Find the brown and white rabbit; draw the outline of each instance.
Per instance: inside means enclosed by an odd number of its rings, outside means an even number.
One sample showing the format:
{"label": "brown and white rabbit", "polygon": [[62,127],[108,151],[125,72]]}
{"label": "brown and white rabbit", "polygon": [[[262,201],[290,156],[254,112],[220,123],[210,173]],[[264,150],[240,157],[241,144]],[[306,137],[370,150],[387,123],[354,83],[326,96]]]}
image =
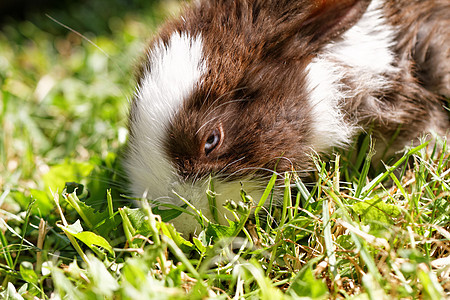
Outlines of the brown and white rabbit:
{"label": "brown and white rabbit", "polygon": [[[208,187],[208,177],[213,176],[220,218],[223,223],[225,211],[221,206],[226,199],[239,199],[240,185],[257,199],[275,168],[279,172],[308,169],[311,152],[327,153],[334,147],[346,147],[362,131],[372,127],[379,145],[384,146],[396,131],[401,130],[391,151],[397,151],[418,137],[430,133],[446,135],[450,126],[448,115],[443,106],[445,98],[450,96],[450,2],[446,0],[423,1],[411,0],[199,0],[192,3],[178,19],[168,22],[151,44],[141,65],[136,91],[131,106],[129,120],[129,146],[124,160],[134,196],[178,205],[182,204],[176,193],[186,198],[207,217],[211,217],[205,192]],[[177,229],[186,234],[193,233],[199,225],[191,216],[183,214],[173,221]]]}

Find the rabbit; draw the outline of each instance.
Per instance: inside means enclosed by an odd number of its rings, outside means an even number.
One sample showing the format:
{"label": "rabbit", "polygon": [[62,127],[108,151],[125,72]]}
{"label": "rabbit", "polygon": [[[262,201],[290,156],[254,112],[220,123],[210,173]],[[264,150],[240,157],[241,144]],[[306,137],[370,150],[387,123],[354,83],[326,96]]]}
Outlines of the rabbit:
{"label": "rabbit", "polygon": [[[211,220],[212,216],[206,196],[210,180],[214,181],[219,221],[224,224],[231,214],[222,206],[227,199],[239,200],[240,186],[255,199],[261,196],[269,178],[275,170],[280,173],[296,170],[301,173],[311,168],[311,153],[330,153],[331,149],[348,147],[361,132],[372,130],[380,153],[394,135],[398,136],[388,150],[393,153],[425,134],[448,136],[449,118],[445,106],[450,93],[450,3],[446,0],[425,1],[411,0],[197,0],[186,6],[180,17],[168,21],[149,45],[138,69],[136,89],[131,104],[128,123],[129,137],[124,164],[130,183],[130,192],[135,196],[179,206],[184,204],[178,196],[184,197]],[[198,233],[199,225],[192,215],[184,213],[171,221],[179,232],[187,236]]]}

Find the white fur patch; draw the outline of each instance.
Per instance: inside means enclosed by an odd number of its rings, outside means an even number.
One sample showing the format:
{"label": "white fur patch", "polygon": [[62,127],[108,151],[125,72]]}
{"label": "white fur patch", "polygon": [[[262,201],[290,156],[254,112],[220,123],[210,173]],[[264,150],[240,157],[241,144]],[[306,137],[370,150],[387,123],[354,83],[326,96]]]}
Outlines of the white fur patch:
{"label": "white fur patch", "polygon": [[[314,123],[312,147],[319,152],[325,151],[333,147],[340,147],[350,143],[354,135],[359,129],[356,125],[350,124],[344,120],[345,113],[341,108],[342,104],[356,95],[363,95],[367,101],[377,101],[369,95],[375,91],[384,90],[388,85],[388,81],[384,75],[388,73],[397,72],[397,68],[393,67],[394,56],[390,49],[394,40],[394,30],[386,21],[383,16],[381,0],[375,0],[369,5],[368,9],[359,21],[343,35],[343,39],[338,42],[328,45],[310,64],[307,68],[311,102]],[[350,92],[345,90],[343,84],[339,82],[344,77],[357,83],[357,89]]]}
{"label": "white fur patch", "polygon": [[308,67],[308,74],[310,93],[310,104],[312,108],[313,123],[312,142],[312,148],[318,152],[323,152],[333,147],[346,145],[351,139],[355,131],[354,127],[344,121],[344,117],[339,107],[341,101],[348,96],[343,92],[338,80],[343,77],[344,73],[340,70],[339,66],[331,62],[324,58],[316,58]]}
{"label": "white fur patch", "polygon": [[[148,55],[149,69],[145,71],[142,83],[137,89],[134,102],[136,106],[134,120],[130,125],[133,135],[130,136],[129,148],[125,165],[129,177],[132,194],[136,197],[141,197],[182,207],[184,203],[176,194],[186,199],[209,219],[213,218],[206,195],[208,188],[208,180],[202,180],[195,183],[182,182],[177,174],[175,169],[164,152],[163,145],[171,119],[200,82],[206,68],[202,52],[203,47],[201,37],[192,38],[187,35],[175,33],[171,38],[167,46],[159,43]],[[232,215],[222,206],[228,198],[240,201],[240,182],[222,182],[218,179],[215,184],[216,200],[219,222],[227,225],[226,218],[232,219]],[[187,237],[200,229],[198,222],[191,215],[183,214],[171,221],[177,229]],[[258,198],[265,189],[255,182],[243,180],[246,191]]]}
{"label": "white fur patch", "polygon": [[[329,46],[327,50],[331,56],[341,61],[350,66],[355,67],[360,74],[367,73],[373,78],[385,73],[395,72],[397,70],[391,65],[394,61],[394,56],[390,48],[394,44],[395,32],[391,25],[388,24],[383,14],[383,10],[384,0],[373,0],[364,15],[357,23],[357,24],[344,33],[343,40]],[[379,85],[379,82],[374,83]]]}
{"label": "white fur patch", "polygon": [[163,145],[171,119],[181,107],[183,103],[200,83],[201,78],[207,68],[203,58],[203,48],[201,36],[192,37],[185,33],[174,33],[166,46],[161,42],[148,53],[148,60],[149,68],[144,72],[143,79],[135,94],[135,106],[133,122],[129,124],[133,134],[130,138],[128,153],[125,166],[128,173],[133,195],[137,197],[146,197],[150,199],[177,204],[173,197],[172,191],[178,183],[178,178],[175,169],[164,152]]}

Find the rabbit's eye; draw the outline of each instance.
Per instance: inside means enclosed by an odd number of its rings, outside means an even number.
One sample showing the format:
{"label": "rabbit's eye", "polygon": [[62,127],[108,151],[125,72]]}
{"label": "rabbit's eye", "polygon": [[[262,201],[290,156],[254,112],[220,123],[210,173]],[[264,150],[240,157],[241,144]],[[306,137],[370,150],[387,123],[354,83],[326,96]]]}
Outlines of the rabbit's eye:
{"label": "rabbit's eye", "polygon": [[220,146],[222,142],[223,136],[222,127],[214,129],[209,135],[208,135],[204,144],[204,151],[206,155],[207,155]]}

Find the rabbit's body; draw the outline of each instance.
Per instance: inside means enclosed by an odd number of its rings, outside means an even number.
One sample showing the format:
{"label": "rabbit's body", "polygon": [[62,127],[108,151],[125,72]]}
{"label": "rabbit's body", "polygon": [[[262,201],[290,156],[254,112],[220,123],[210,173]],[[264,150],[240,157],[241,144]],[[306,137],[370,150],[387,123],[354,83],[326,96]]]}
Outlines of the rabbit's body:
{"label": "rabbit's body", "polygon": [[[193,3],[180,18],[167,24],[151,45],[140,71],[137,91],[131,106],[129,125],[130,135],[126,164],[133,195],[178,205],[182,204],[176,193],[189,200],[207,216],[211,216],[206,196],[210,174],[214,183],[220,219],[224,222],[224,210],[221,204],[227,199],[239,200],[239,184],[257,199],[272,171],[308,170],[311,152],[328,152],[334,147],[346,147],[362,131],[373,128],[381,150],[397,131],[398,136],[390,151],[396,151],[420,136],[428,133],[447,134],[449,122],[442,100],[450,96],[450,20],[450,4],[446,1],[414,1],[410,0],[380,1],[323,1],[201,0]],[[197,226],[195,219],[184,214],[174,220],[177,230],[191,234]]]}

